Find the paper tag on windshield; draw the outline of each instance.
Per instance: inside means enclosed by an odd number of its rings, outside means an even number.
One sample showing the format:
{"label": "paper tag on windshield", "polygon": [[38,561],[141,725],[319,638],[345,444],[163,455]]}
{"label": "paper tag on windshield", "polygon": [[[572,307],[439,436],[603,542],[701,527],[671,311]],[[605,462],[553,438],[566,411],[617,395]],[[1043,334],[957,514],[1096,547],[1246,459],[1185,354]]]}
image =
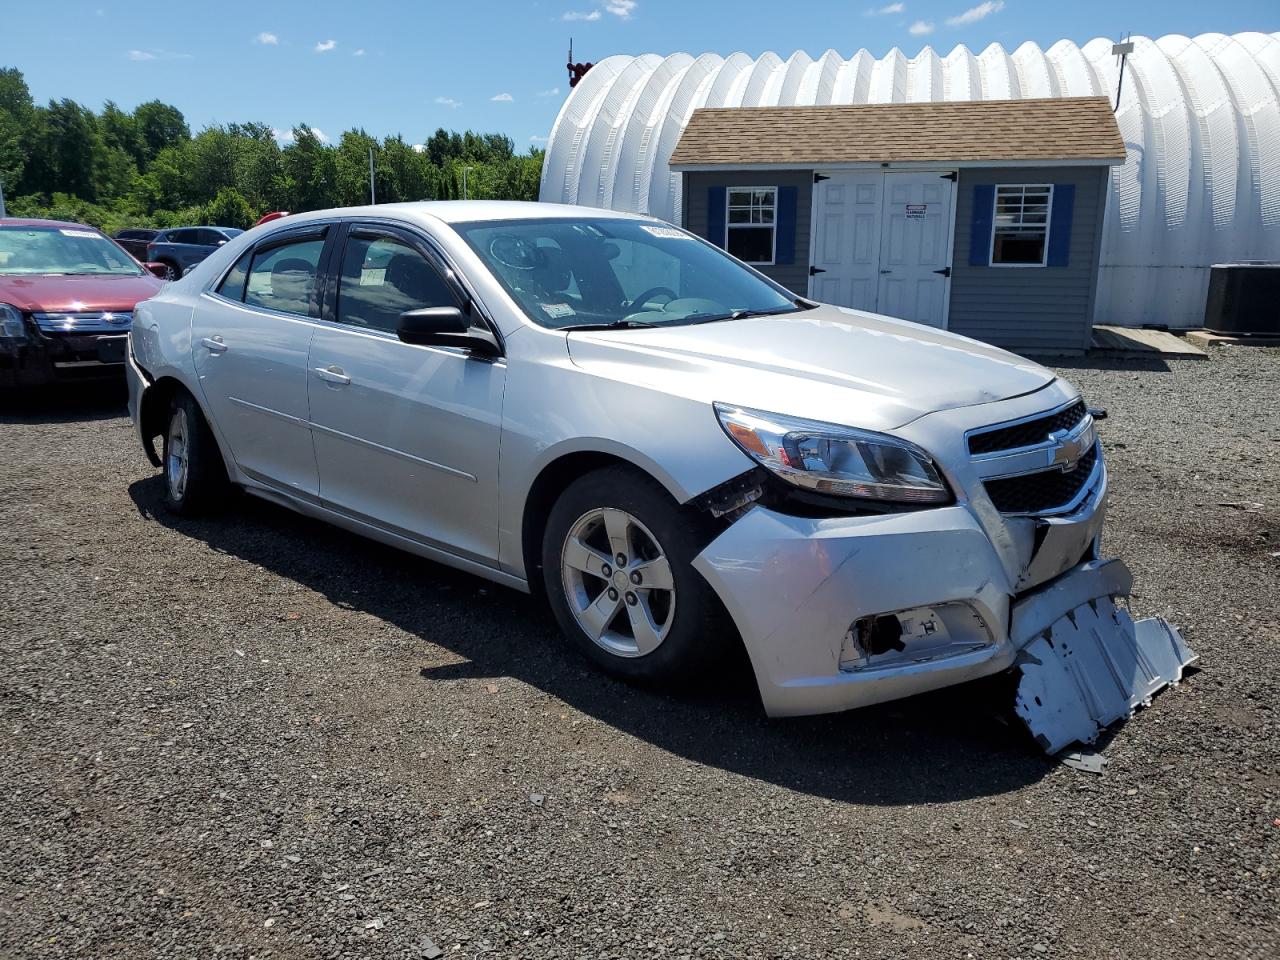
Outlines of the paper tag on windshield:
{"label": "paper tag on windshield", "polygon": [[561,303],[556,304],[539,304],[539,306],[550,318],[555,319],[574,316],[575,312],[569,304]]}
{"label": "paper tag on windshield", "polygon": [[99,235],[96,232],[87,230],[67,229],[61,229],[60,233],[65,236],[79,238],[95,238]]}
{"label": "paper tag on windshield", "polygon": [[691,237],[675,227],[661,226],[641,225],[641,229],[656,237],[671,239],[691,239]]}

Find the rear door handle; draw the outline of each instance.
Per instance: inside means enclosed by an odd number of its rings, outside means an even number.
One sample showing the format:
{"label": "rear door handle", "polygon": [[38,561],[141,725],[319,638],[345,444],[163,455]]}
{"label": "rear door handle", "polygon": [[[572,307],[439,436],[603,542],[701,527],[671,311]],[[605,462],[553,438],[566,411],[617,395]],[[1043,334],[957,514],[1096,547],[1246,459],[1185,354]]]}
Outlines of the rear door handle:
{"label": "rear door handle", "polygon": [[227,345],[225,344],[220,336],[203,338],[201,342],[204,347],[210,352],[216,354],[224,353],[227,349]]}
{"label": "rear door handle", "polygon": [[341,368],[331,364],[329,367],[321,368],[314,368],[314,372],[321,380],[338,385],[349,385],[352,379]]}

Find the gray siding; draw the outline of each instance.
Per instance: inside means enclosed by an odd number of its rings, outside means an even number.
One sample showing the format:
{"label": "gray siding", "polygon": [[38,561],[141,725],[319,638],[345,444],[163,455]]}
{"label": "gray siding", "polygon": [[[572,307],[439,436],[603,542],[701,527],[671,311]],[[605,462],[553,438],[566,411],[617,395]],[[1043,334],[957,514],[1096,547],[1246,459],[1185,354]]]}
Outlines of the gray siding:
{"label": "gray siding", "polygon": [[682,226],[699,236],[707,237],[708,225],[708,190],[713,187],[750,186],[797,186],[795,256],[793,264],[757,267],[761,272],[800,296],[807,296],[813,176],[811,171],[779,171],[727,172],[696,172],[684,174],[683,193],[684,198]]}
{"label": "gray siding", "polygon": [[[963,169],[959,172],[953,269],[948,330],[1022,352],[1078,352],[1088,348],[1094,308],[1108,168],[1058,168],[1034,169]],[[1067,267],[1009,268],[970,265],[971,226],[975,185],[1003,183],[1071,183],[1075,185],[1072,229]]]}

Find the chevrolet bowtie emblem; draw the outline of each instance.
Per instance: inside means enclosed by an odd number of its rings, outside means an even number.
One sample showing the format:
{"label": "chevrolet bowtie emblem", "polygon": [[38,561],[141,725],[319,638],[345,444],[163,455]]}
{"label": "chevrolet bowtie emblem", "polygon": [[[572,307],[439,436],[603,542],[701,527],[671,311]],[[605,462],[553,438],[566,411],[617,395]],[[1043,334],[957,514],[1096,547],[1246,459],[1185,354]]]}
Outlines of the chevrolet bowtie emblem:
{"label": "chevrolet bowtie emblem", "polygon": [[1067,431],[1056,431],[1050,434],[1049,439],[1055,443],[1050,449],[1050,466],[1061,466],[1064,472],[1070,472],[1082,457],[1091,449],[1094,443],[1094,432],[1092,424],[1073,438],[1069,436]]}

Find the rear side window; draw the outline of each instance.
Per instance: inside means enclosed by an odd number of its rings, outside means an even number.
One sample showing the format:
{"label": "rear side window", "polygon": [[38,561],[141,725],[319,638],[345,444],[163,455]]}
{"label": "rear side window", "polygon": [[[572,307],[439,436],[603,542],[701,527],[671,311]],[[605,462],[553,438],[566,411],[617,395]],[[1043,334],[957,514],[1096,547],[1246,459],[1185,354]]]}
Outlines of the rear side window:
{"label": "rear side window", "polygon": [[231,300],[240,301],[244,300],[249,265],[252,255],[252,251],[247,251],[237,262],[219,285],[216,291],[219,295]]}
{"label": "rear side window", "polygon": [[392,237],[352,236],[346,243],[338,294],[338,321],[344,324],[395,332],[401,312],[429,307],[460,306],[448,284],[430,261],[410,246]]}
{"label": "rear side window", "polygon": [[318,238],[309,238],[279,245],[256,253],[247,277],[244,302],[250,305],[302,316],[319,317],[319,300],[317,288],[317,271],[325,240]]}

